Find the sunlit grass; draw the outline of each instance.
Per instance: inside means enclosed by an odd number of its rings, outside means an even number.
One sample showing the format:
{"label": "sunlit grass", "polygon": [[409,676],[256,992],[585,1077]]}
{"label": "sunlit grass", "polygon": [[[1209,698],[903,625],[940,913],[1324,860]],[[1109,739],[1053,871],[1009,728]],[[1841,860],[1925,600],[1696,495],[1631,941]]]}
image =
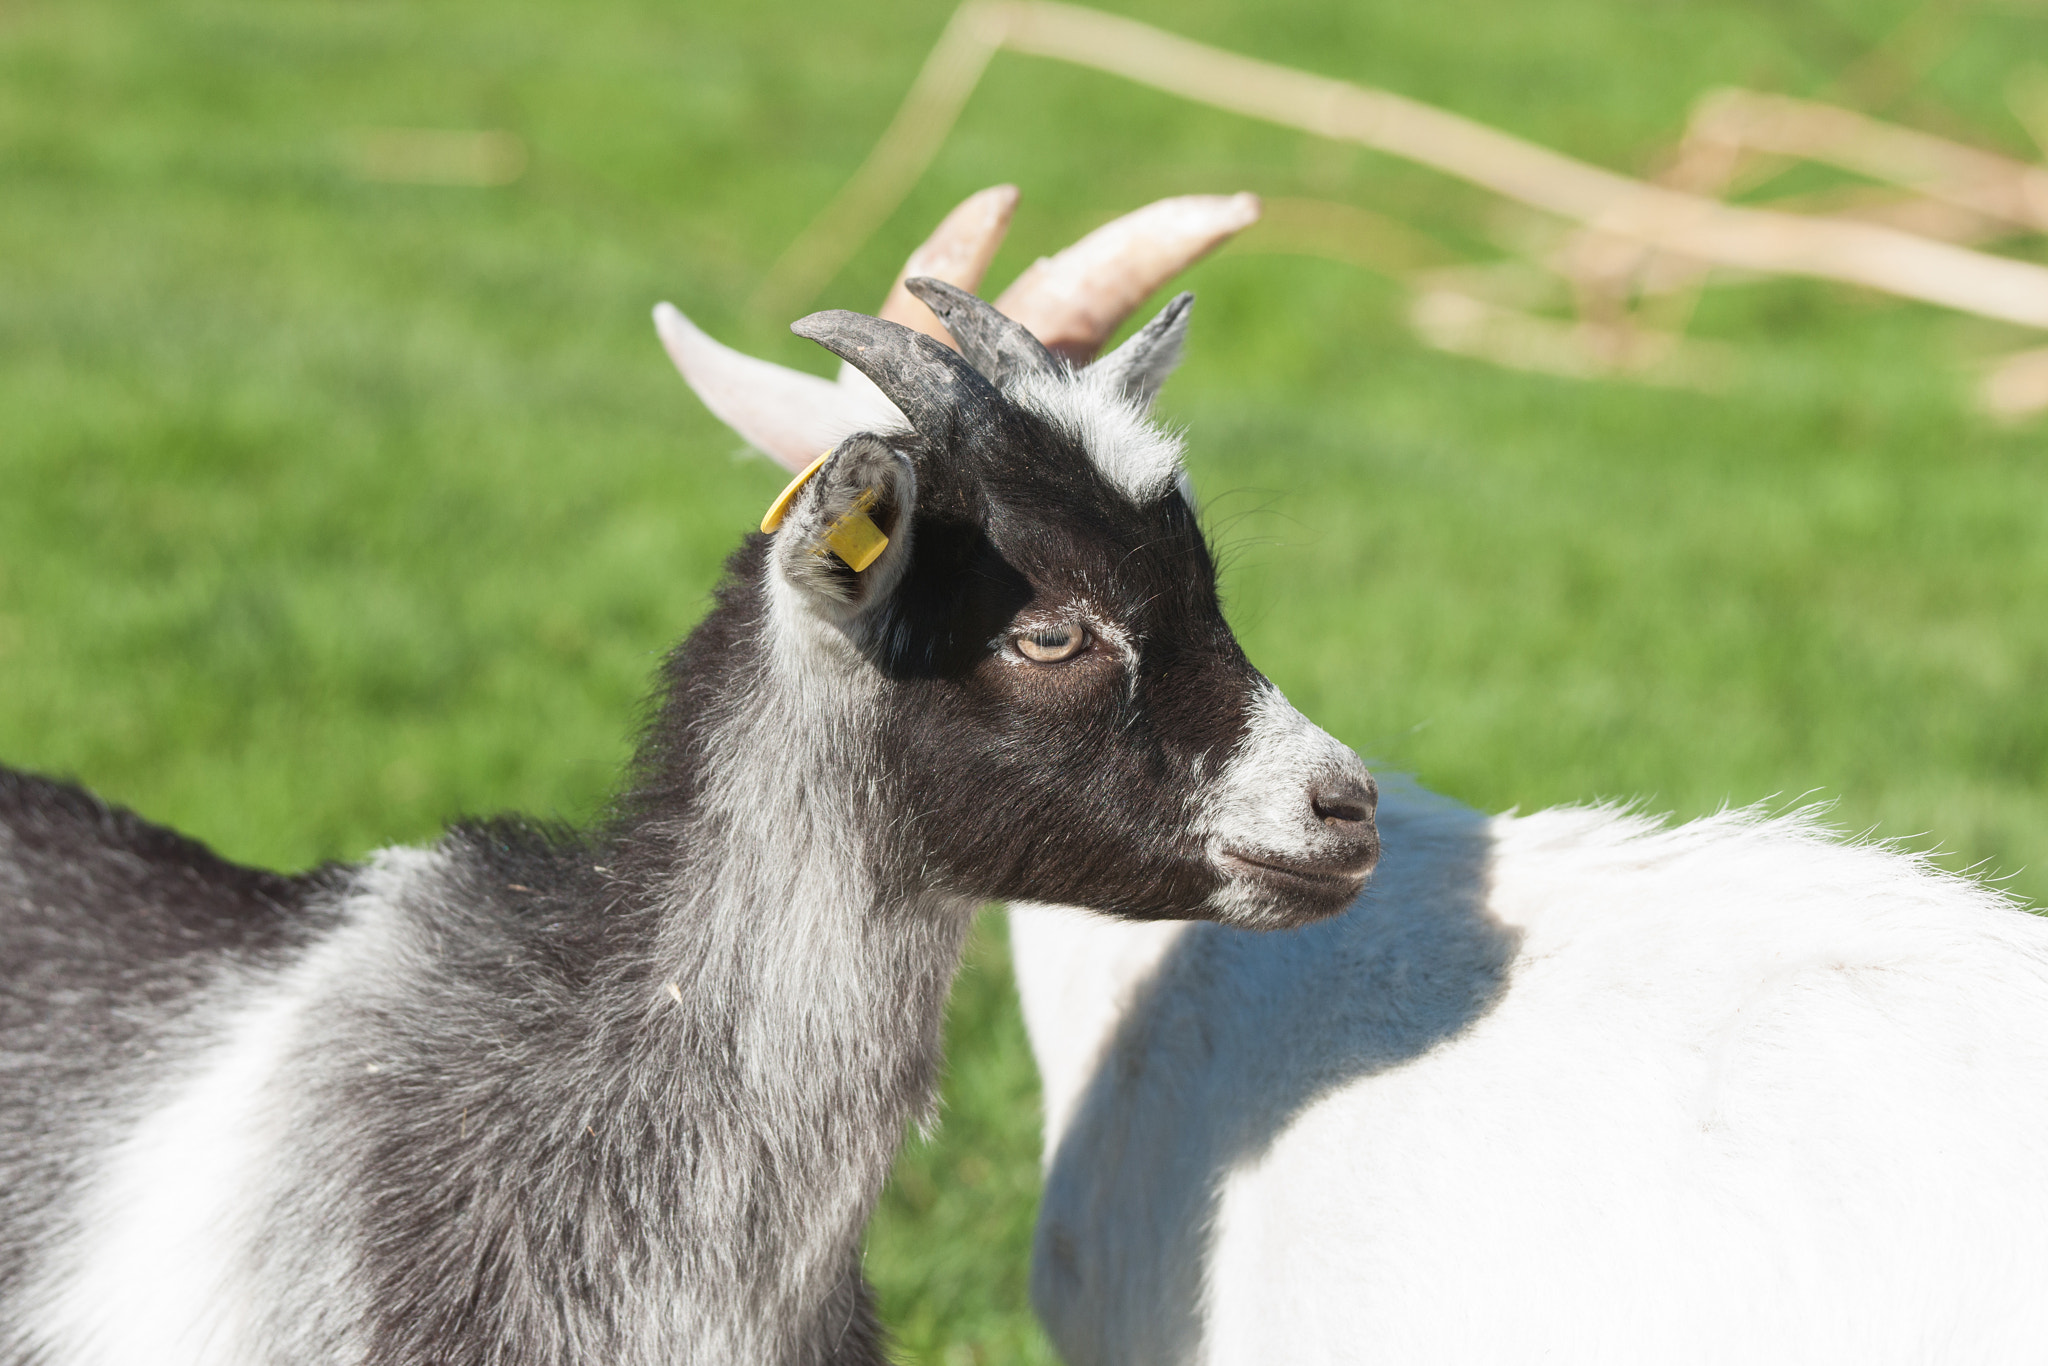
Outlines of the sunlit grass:
{"label": "sunlit grass", "polygon": [[[428,836],[453,813],[508,808],[579,817],[596,810],[629,748],[653,659],[700,614],[721,559],[783,480],[698,409],[655,346],[647,309],[667,297],[745,348],[823,371],[822,357],[743,305],[771,261],[860,161],[943,21],[946,5],[401,4],[394,0],[12,0],[0,6],[0,761],[80,778],[243,859],[294,866]],[[1485,808],[1632,795],[1685,816],[1730,803],[1830,799],[1842,825],[1938,846],[2048,897],[2048,457],[2040,429],[1998,430],[1964,411],[1965,360],[2011,338],[1921,309],[1800,284],[1741,285],[1710,296],[1697,328],[1736,349],[1735,383],[1718,397],[1532,378],[1418,350],[1392,284],[1332,263],[1259,254],[1255,235],[1193,272],[1200,303],[1189,362],[1166,396],[1227,559],[1231,610],[1252,656],[1308,712],[1375,760]],[[1602,162],[1637,169],[1705,86],[1735,81],[1812,94],[1900,20],[1909,5],[1559,4],[1156,4],[1130,10],[1207,41],[1436,100]],[[1000,57],[912,201],[816,303],[871,307],[914,238],[965,192],[1007,178],[1027,196],[996,278],[1151,195],[1237,188],[1344,200],[1401,216],[1470,251],[1495,231],[1479,198],[1413,169],[1025,58]],[[1035,1087],[995,922],[983,922],[954,1003],[945,1123],[909,1148],[872,1237],[870,1266],[906,1358],[934,1362],[1046,1359],[1024,1297],[1036,1170]],[[1997,93],[2042,26],[2017,9],[1980,14],[1908,99],[2022,152]],[[503,153],[473,180],[522,171],[502,186],[361,179],[364,129],[443,130]]]}

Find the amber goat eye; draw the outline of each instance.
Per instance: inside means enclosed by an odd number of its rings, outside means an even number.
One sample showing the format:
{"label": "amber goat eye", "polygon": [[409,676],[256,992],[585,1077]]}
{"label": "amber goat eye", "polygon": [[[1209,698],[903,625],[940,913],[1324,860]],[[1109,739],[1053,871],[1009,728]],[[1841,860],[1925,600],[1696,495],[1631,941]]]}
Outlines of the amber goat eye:
{"label": "amber goat eye", "polygon": [[1021,633],[1014,638],[1015,646],[1025,657],[1035,662],[1048,663],[1063,661],[1077,654],[1086,644],[1089,638],[1086,630],[1077,624],[1039,629]]}

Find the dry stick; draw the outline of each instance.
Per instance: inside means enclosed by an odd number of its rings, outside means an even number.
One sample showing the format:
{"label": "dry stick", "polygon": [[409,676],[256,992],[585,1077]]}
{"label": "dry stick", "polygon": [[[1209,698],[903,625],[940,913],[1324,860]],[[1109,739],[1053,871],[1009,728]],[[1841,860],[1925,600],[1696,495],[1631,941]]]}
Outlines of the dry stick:
{"label": "dry stick", "polygon": [[[1917,237],[1954,242],[1982,236],[1995,224],[2048,231],[2048,170],[1919,130],[1908,129],[1826,103],[1736,89],[1711,91],[1695,103],[1675,161],[1657,178],[1662,187],[1718,197],[1727,193],[1745,159],[1762,154],[1774,173],[1799,160],[1822,162],[1909,190],[1919,198],[1859,209],[1830,206],[1827,216],[1881,223]],[[1644,271],[1658,255],[1642,245],[1583,231],[1560,256],[1560,268],[1578,288],[1582,316],[1609,326],[1629,326],[1628,295],[1644,286]],[[1688,297],[1696,293],[1705,267],[1666,256],[1665,287],[1681,282]],[[1781,200],[1776,209],[1793,211],[1794,205]]]}
{"label": "dry stick", "polygon": [[1874,224],[1825,220],[1734,206],[1633,180],[1414,100],[1215,49],[1127,19],[1046,0],[972,0],[957,11],[882,141],[827,211],[793,244],[761,290],[764,303],[806,298],[842,265],[901,199],[932,157],[997,47],[1089,66],[1206,104],[1404,157],[1596,230],[1717,265],[1841,281],[2032,327],[2048,328],[2048,269],[1935,242]]}
{"label": "dry stick", "polygon": [[1726,347],[1689,340],[1678,333],[1648,328],[1601,329],[1545,317],[1491,302],[1471,293],[1425,286],[1415,293],[1408,315],[1412,328],[1430,347],[1482,359],[1508,368],[1580,378],[1619,375],[1644,383],[1711,391],[1725,386],[1731,359]]}
{"label": "dry stick", "polygon": [[[1583,378],[1617,375],[1646,383],[1708,390],[1721,387],[1732,364],[1724,349],[1689,340],[1673,331],[1635,324],[1614,328],[1555,320],[1530,311],[1533,298],[1513,302],[1498,298],[1504,265],[1461,267],[1444,247],[1403,223],[1350,205],[1309,199],[1266,199],[1265,216],[1256,239],[1246,239],[1243,250],[1257,254],[1301,254],[1336,260],[1406,282],[1413,291],[1407,317],[1413,331],[1429,347],[1515,369]],[[1550,280],[1523,263],[1515,263],[1519,281]]]}
{"label": "dry stick", "polygon": [[1930,134],[1883,122],[1837,106],[1737,89],[1712,91],[1697,104],[1687,139],[1696,137],[1736,148],[1779,154],[1829,164],[2007,223],[2048,232],[2048,169]]}
{"label": "dry stick", "polygon": [[779,318],[812,299],[895,210],[935,156],[1001,42],[1006,8],[969,1],[958,8],[926,61],[894,119],[851,180],[778,259],[750,303],[753,309]]}
{"label": "dry stick", "polygon": [[[2048,172],[2000,155],[1816,101],[1727,89],[1710,92],[1695,103],[1674,160],[1654,178],[1662,187],[1718,198],[1728,195],[1747,164],[1752,188],[1759,169],[1773,176],[1799,161],[1824,162],[1909,189],[1917,198],[1853,207],[1832,203],[1817,211],[1826,216],[1880,223],[1922,238],[1959,242],[1983,236],[1991,225],[2033,227],[2048,225]],[[1632,326],[1629,296],[1649,289],[1645,276],[1652,262],[1664,264],[1660,294],[1676,286],[1685,298],[1695,297],[1707,267],[1695,261],[1660,255],[1638,243],[1582,230],[1558,257],[1558,269],[1574,282],[1582,316],[1601,326]],[[1783,199],[1771,207],[1813,217],[1815,209]]]}
{"label": "dry stick", "polygon": [[1242,250],[1256,254],[1302,255],[1334,260],[1396,279],[1405,279],[1420,271],[1453,267],[1461,259],[1435,239],[1396,219],[1345,203],[1298,197],[1270,197],[1263,200],[1264,212],[1257,235],[1244,239]]}
{"label": "dry stick", "polygon": [[1734,206],[1648,184],[1596,167],[1417,101],[1211,48],[1126,19],[1045,0],[1013,3],[1005,45],[1013,50],[1091,66],[1195,100],[1407,158],[1590,227],[1675,253],[1743,269],[1837,280],[2034,327],[2048,327],[2048,269],[1935,242],[1872,224],[1821,220]]}

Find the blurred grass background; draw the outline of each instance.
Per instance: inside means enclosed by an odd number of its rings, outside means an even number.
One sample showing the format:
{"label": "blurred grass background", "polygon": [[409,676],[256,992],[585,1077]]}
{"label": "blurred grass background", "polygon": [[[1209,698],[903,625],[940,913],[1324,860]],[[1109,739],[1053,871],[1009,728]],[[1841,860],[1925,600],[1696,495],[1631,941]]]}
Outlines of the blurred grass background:
{"label": "blurred grass background", "polygon": [[[665,297],[744,350],[824,372],[823,357],[744,305],[772,260],[860,163],[948,15],[946,0],[878,6],[492,0],[0,0],[0,762],[72,776],[243,859],[290,867],[429,836],[452,814],[510,808],[581,818],[599,807],[629,746],[654,658],[699,616],[721,559],[783,480],[698,408],[655,344],[647,309]],[[1713,292],[1694,330],[1737,349],[1736,382],[1717,396],[1518,375],[1420,349],[1402,323],[1399,287],[1346,265],[1261,252],[1257,229],[1191,274],[1201,301],[1190,357],[1162,407],[1186,427],[1246,648],[1302,708],[1376,762],[1487,809],[1625,796],[1686,816],[1753,800],[1833,799],[1840,824],[1939,848],[2040,902],[2048,891],[2048,455],[2040,428],[1996,428],[1966,411],[1970,359],[2021,335],[1896,301],[1782,280]],[[1443,0],[1117,2],[1113,7],[1210,43],[1431,100],[1600,163],[1640,172],[1709,85],[1840,95],[1844,73],[1885,86],[1865,107],[2035,157],[2000,93],[2027,54],[2048,52],[2048,8],[1951,0]],[[1006,179],[1026,193],[992,285],[1114,214],[1166,193],[1248,190],[1334,199],[1396,214],[1483,253],[1488,218],[1477,195],[1410,166],[1180,103],[1082,70],[1000,55],[917,192],[813,305],[872,308],[907,249],[964,193]],[[1051,1360],[1026,1306],[1025,1267],[1036,1186],[1035,1088],[996,921],[984,918],[955,998],[944,1130],[907,1151],[871,1239],[870,1265],[905,1361]],[[525,174],[493,189],[372,183],[350,172],[357,129],[505,129],[526,146]]]}

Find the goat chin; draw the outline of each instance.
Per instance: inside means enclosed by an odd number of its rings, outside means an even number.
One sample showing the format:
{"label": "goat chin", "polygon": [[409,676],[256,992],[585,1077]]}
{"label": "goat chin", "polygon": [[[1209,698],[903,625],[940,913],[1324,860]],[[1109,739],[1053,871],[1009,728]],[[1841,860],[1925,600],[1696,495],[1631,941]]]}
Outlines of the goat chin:
{"label": "goat chin", "polygon": [[1488,818],[1419,791],[1394,789],[1381,802],[1383,863],[1347,913],[1292,932],[1258,935],[1211,924],[1114,924],[1040,907],[1016,907],[1011,924],[1017,975],[1045,1092],[1047,1181],[1032,1267],[1034,1302],[1069,1364],[1402,1361],[1461,1362],[2007,1361],[2039,1358],[2048,1322],[2048,925],[1991,890],[1893,849],[1838,840],[1807,816],[1733,812],[1672,828],[1613,807]]}

